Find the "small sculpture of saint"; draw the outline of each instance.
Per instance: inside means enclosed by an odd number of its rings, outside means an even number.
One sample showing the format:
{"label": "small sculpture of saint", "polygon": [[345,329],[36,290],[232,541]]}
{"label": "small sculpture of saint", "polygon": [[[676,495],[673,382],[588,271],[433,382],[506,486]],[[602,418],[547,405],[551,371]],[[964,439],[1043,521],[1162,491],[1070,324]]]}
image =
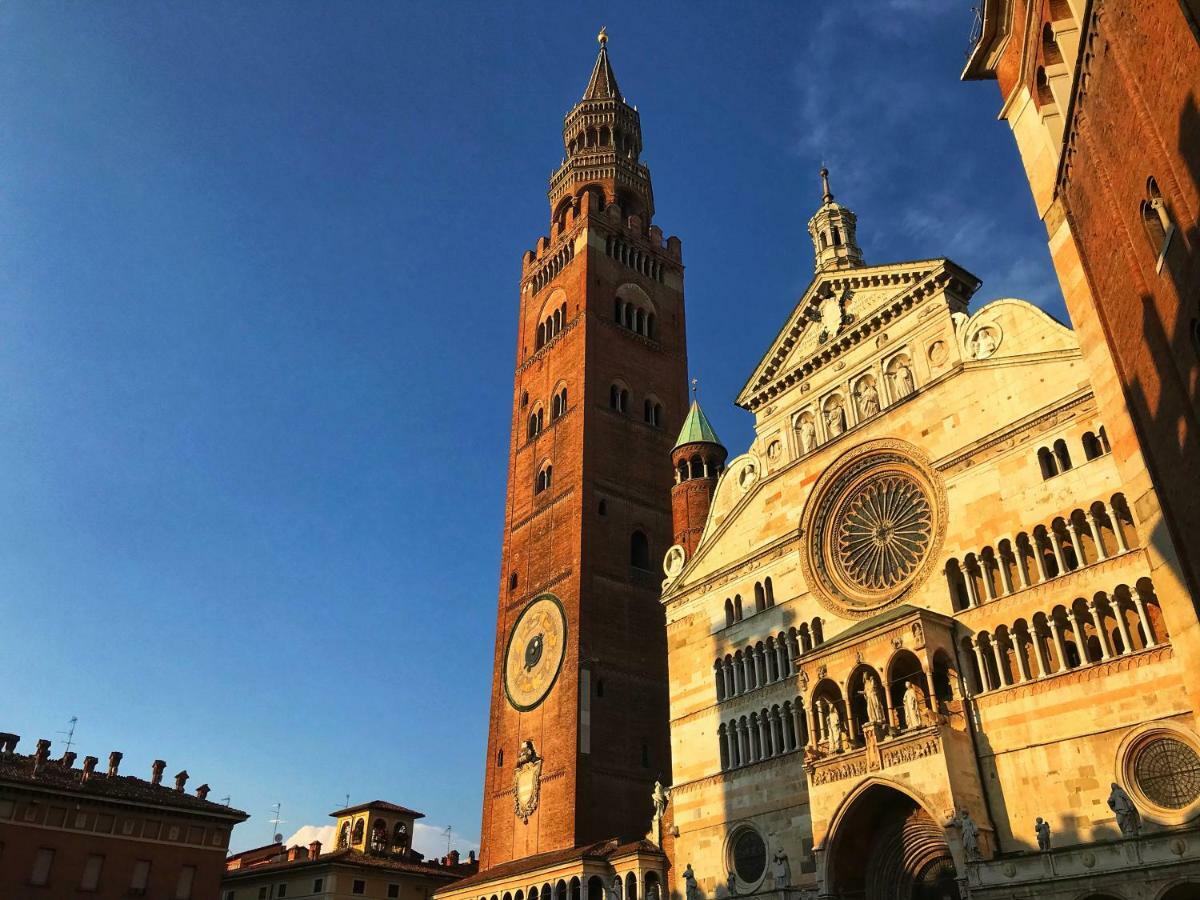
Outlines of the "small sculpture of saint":
{"label": "small sculpture of saint", "polygon": [[914,384],[911,370],[906,364],[900,363],[896,368],[892,375],[896,388],[896,396],[903,397],[909,395],[914,390]]}
{"label": "small sculpture of saint", "polygon": [[695,876],[689,861],[682,875],[685,885],[685,900],[701,900],[701,893]]}
{"label": "small sculpture of saint", "polygon": [[800,419],[799,428],[798,428],[802,452],[807,453],[812,450],[815,442],[815,427],[811,419],[807,418]]}
{"label": "small sculpture of saint", "polygon": [[772,857],[771,866],[775,889],[782,889],[791,885],[791,876],[789,860],[787,854],[780,846]]}
{"label": "small sculpture of saint", "polygon": [[1043,851],[1047,851],[1051,849],[1051,830],[1049,824],[1041,817],[1037,817],[1036,821],[1035,828],[1039,850]]}
{"label": "small sculpture of saint", "polygon": [[868,672],[865,678],[864,690],[869,721],[878,725],[886,725],[886,714],[881,696],[880,684],[874,673]]}
{"label": "small sculpture of saint", "polygon": [[879,412],[880,406],[878,393],[874,385],[869,382],[865,382],[858,392],[861,413],[863,418],[873,416]]}
{"label": "small sculpture of saint", "polygon": [[1110,795],[1107,802],[1115,815],[1117,824],[1123,836],[1136,836],[1140,826],[1140,816],[1129,794],[1116,783],[1112,783]]}
{"label": "small sculpture of saint", "polygon": [[979,842],[979,829],[965,808],[960,811],[959,823],[964,854],[968,862],[979,861],[982,857]]}
{"label": "small sculpture of saint", "polygon": [[905,724],[908,729],[920,728],[923,724],[923,712],[924,700],[923,693],[913,680],[907,684],[903,698],[903,706],[905,714]]}

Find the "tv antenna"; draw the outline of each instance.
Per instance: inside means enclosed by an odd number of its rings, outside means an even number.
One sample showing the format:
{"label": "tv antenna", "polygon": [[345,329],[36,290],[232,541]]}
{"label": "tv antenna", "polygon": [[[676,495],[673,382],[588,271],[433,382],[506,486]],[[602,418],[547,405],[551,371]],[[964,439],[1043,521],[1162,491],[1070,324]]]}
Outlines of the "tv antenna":
{"label": "tv antenna", "polygon": [[78,719],[77,715],[69,718],[69,729],[66,731],[58,731],[57,734],[66,735],[65,749],[68,753],[73,745],[73,737]]}
{"label": "tv antenna", "polygon": [[274,839],[276,843],[282,842],[282,835],[279,831],[279,825],[287,822],[280,818],[281,804],[278,802],[272,806],[273,817],[270,821],[273,827]]}
{"label": "tv antenna", "polygon": [[447,842],[447,856],[451,851],[451,846],[452,826],[448,825],[444,832]]}

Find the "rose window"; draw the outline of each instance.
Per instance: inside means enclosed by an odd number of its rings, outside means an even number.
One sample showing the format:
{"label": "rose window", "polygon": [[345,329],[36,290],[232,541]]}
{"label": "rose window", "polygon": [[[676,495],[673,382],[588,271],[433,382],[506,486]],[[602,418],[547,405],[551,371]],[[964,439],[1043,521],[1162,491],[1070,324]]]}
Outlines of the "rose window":
{"label": "rose window", "polygon": [[859,587],[871,591],[882,591],[904,582],[924,559],[931,541],[932,516],[928,499],[915,480],[903,474],[882,476],[867,482],[847,497],[836,525],[835,562],[841,576]]}
{"label": "rose window", "polygon": [[869,616],[901,601],[908,591],[928,578],[945,531],[945,491],[935,470],[917,448],[895,439],[880,439],[854,449],[837,463],[825,470],[813,488],[800,525],[804,540],[800,559],[805,579],[814,589],[818,600],[837,614],[853,618]]}
{"label": "rose window", "polygon": [[1160,737],[1149,742],[1135,755],[1134,772],[1139,789],[1150,801],[1166,809],[1177,810],[1188,806],[1200,798],[1200,757],[1192,747],[1180,740],[1170,737]]}

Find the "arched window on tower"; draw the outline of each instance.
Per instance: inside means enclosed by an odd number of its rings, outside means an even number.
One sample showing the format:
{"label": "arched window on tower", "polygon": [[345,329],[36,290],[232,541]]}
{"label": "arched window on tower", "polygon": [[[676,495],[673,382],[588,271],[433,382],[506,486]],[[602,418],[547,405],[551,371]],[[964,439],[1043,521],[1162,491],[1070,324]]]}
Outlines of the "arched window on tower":
{"label": "arched window on tower", "polygon": [[564,385],[552,398],[552,403],[551,420],[554,421],[564,415],[567,409],[567,389]]}
{"label": "arched window on tower", "polygon": [[403,853],[407,851],[409,839],[407,825],[403,822],[398,822],[394,828],[392,843],[393,851]]}
{"label": "arched window on tower", "polygon": [[539,494],[549,489],[552,483],[552,474],[553,466],[547,461],[539,470],[535,482],[534,494]]}
{"label": "arched window on tower", "polygon": [[1054,442],[1053,449],[1060,473],[1069,470],[1072,466],[1069,450],[1065,441],[1060,438]]}
{"label": "arched window on tower", "polygon": [[1154,177],[1150,177],[1147,181],[1145,196],[1141,204],[1141,215],[1143,226],[1153,254],[1160,265],[1165,256],[1168,245],[1175,231],[1175,226],[1171,214]]}
{"label": "arched window on tower", "polygon": [[644,422],[656,428],[663,426],[663,406],[652,396],[646,398],[644,402]]}
{"label": "arched window on tower", "polygon": [[610,386],[609,407],[615,411],[623,414],[628,412],[629,400],[629,390],[619,383],[614,383]]}
{"label": "arched window on tower", "polygon": [[652,570],[650,548],[648,539],[644,532],[636,530],[631,534],[630,545],[630,563],[632,567],[639,570],[648,571]]}
{"label": "arched window on tower", "polygon": [[527,439],[532,439],[538,436],[543,429],[544,419],[544,411],[539,405],[530,414],[527,421]]}

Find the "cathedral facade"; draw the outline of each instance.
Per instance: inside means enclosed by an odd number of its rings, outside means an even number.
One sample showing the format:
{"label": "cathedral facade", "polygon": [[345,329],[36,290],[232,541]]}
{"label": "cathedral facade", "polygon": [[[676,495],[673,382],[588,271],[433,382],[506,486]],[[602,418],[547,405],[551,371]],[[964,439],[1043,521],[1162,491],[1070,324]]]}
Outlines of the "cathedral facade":
{"label": "cathedral facade", "polygon": [[1200,891],[1200,737],[1196,730],[1195,609],[1152,485],[1129,486],[1122,467],[1140,465],[1129,421],[1098,405],[1089,354],[1072,330],[1019,298],[972,303],[981,282],[948,258],[868,266],[859,247],[855,214],[835,200],[823,171],[823,200],[810,222],[816,273],[736,400],[755,416],[755,441],[731,460],[696,405],[674,450],[676,543],[664,557],[672,754],[673,892],[690,900],[756,895],[785,898],[1180,898]]}

